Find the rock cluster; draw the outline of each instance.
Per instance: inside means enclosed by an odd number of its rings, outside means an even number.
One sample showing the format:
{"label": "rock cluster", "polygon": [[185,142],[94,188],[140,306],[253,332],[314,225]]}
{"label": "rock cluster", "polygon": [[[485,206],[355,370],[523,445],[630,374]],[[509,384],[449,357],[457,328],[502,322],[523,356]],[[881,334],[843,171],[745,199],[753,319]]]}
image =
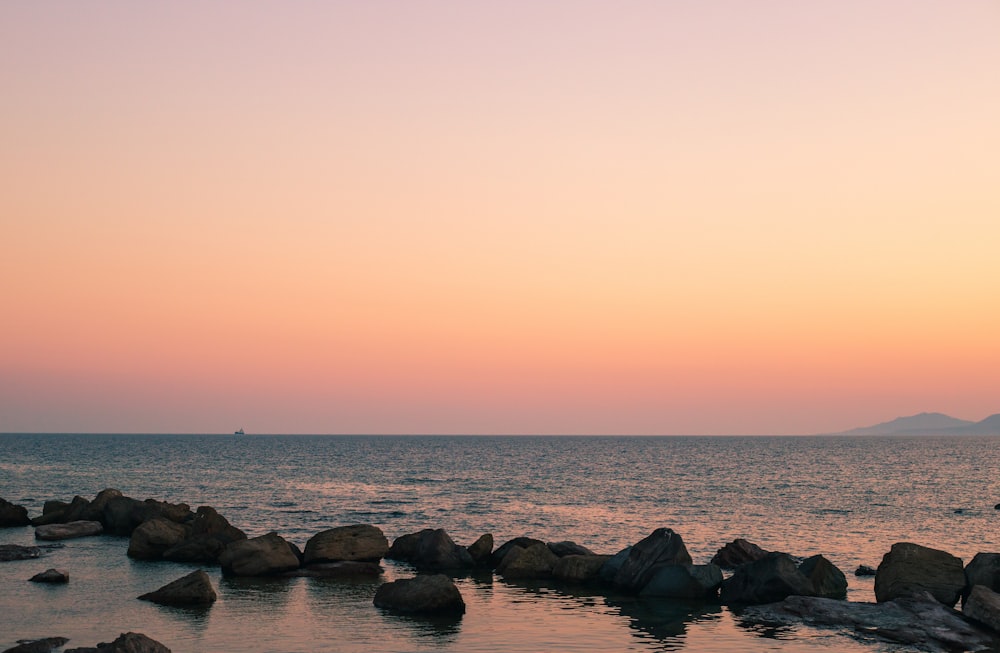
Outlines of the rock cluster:
{"label": "rock cluster", "polygon": [[17,527],[30,525],[31,522],[28,516],[27,509],[22,506],[14,504],[0,497],[0,528],[5,527]]}

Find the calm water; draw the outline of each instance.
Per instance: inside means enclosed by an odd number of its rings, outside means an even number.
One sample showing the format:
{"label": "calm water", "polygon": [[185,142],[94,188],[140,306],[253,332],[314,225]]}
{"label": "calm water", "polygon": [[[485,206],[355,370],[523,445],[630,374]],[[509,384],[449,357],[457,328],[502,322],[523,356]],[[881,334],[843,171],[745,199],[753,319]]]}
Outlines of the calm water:
{"label": "calm water", "polygon": [[[24,505],[36,516],[47,498],[91,497],[107,486],[131,496],[213,506],[251,537],[273,530],[301,546],[316,531],[353,523],[377,524],[390,538],[429,527],[444,527],[458,543],[469,544],[486,531],[499,543],[522,534],[549,540],[574,540],[599,552],[614,553],[663,525],[681,533],[696,563],[707,562],[719,547],[737,537],[802,556],[823,553],[849,576],[851,600],[872,600],[872,581],[851,575],[859,563],[875,566],[894,541],[911,541],[946,550],[968,561],[977,551],[1000,551],[1000,474],[1000,438],[572,437],[464,437],[0,435],[0,497]],[[549,584],[508,583],[489,574],[456,579],[469,609],[461,620],[439,622],[384,615],[370,603],[378,583],[303,579],[256,581],[222,579],[217,569],[209,569],[221,597],[209,610],[172,609],[134,600],[196,566],[128,560],[126,539],[101,537],[71,540],[41,560],[0,563],[0,651],[20,638],[63,635],[77,647],[107,640],[128,629],[147,633],[177,653],[217,651],[280,652],[503,651],[885,651],[828,631],[804,628],[777,631],[747,626],[722,606],[633,599]],[[53,588],[24,581],[49,566],[69,569],[71,583]],[[0,529],[0,543],[33,544],[33,529]],[[385,581],[412,574],[405,566],[385,563]]]}

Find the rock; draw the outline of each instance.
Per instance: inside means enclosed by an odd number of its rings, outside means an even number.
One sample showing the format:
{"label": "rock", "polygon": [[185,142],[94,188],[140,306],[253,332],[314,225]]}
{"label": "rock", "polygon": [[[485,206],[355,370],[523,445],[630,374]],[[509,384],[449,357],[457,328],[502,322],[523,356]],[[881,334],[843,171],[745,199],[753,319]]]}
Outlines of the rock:
{"label": "rock", "polygon": [[743,604],[750,605],[777,602],[791,595],[814,595],[813,583],[798,568],[791,557],[782,553],[770,553],[762,559],[741,565],[732,576],[724,581],[721,586],[720,601],[725,604]]}
{"label": "rock", "polygon": [[965,568],[966,582],[966,592],[976,585],[981,585],[995,592],[1000,592],[1000,553],[980,553],[976,554]]}
{"label": "rock", "polygon": [[744,608],[739,617],[743,623],[761,623],[770,626],[804,624],[844,629],[845,635],[904,644],[910,648],[928,651],[981,650],[995,646],[994,637],[987,631],[969,623],[956,611],[944,606],[928,593],[924,592],[905,598],[901,598],[881,603],[859,603],[818,597],[790,596],[779,603]]}
{"label": "rock", "polygon": [[234,542],[227,546],[219,558],[223,574],[227,576],[263,576],[279,574],[299,568],[300,562],[289,543],[276,533],[272,532],[262,536]]}
{"label": "rock", "polygon": [[121,491],[113,488],[106,488],[98,493],[81,514],[82,519],[103,522],[105,508],[110,501],[124,496]]}
{"label": "rock", "polygon": [[112,534],[122,536],[129,536],[141,523],[157,518],[163,518],[176,523],[184,523],[190,521],[194,516],[187,504],[176,504],[150,499],[143,501],[123,496],[109,498],[104,505],[101,522],[105,525],[106,531]]}
{"label": "rock", "polygon": [[8,544],[4,545],[0,545],[0,562],[4,562],[38,558],[42,552],[41,548],[37,547]]}
{"label": "rock", "polygon": [[59,523],[40,526],[35,529],[35,538],[40,540],[53,541],[103,534],[103,527],[100,522],[92,521],[72,521],[65,523]]}
{"label": "rock", "polygon": [[304,553],[304,564],[320,562],[333,562],[343,560],[378,562],[389,550],[387,538],[380,529],[371,525],[350,525],[324,531],[313,536],[307,541]]}
{"label": "rock", "polygon": [[497,572],[507,579],[533,579],[550,578],[553,574],[554,567],[559,558],[541,541],[526,548],[516,547],[511,548],[508,553],[497,568]]}
{"label": "rock", "polygon": [[526,549],[535,544],[545,544],[540,540],[528,537],[518,537],[506,542],[496,549],[491,553],[489,567],[497,568],[510,551],[512,549],[516,547]]}
{"label": "rock", "polygon": [[0,497],[0,527],[13,527],[26,526],[31,524],[31,520],[28,516],[27,509],[22,506],[14,504]]}
{"label": "rock", "polygon": [[994,507],[995,510],[1000,510],[1000,503],[996,503]]}
{"label": "rock", "polygon": [[206,572],[202,570],[196,570],[154,591],[142,595],[137,598],[163,605],[183,606],[208,605],[217,600],[217,595]]}
{"label": "rock", "polygon": [[476,566],[483,567],[488,566],[494,543],[492,534],[487,533],[482,535],[471,545],[466,548]]}
{"label": "rock", "polygon": [[449,577],[442,574],[434,575],[419,575],[411,579],[403,579],[381,585],[376,592],[373,602],[376,607],[405,614],[441,614],[460,615],[465,613],[465,603],[458,589]]}
{"label": "rock", "polygon": [[745,539],[738,538],[720,548],[713,557],[710,562],[724,569],[735,569],[741,565],[761,559],[770,553]]}
{"label": "rock", "polygon": [[571,555],[596,555],[593,551],[583,546],[571,541],[558,541],[546,544],[552,552],[559,557]]}
{"label": "rock", "polygon": [[811,581],[813,588],[812,595],[829,598],[846,598],[848,583],[843,572],[821,555],[814,555],[803,561],[798,567],[798,571]]}
{"label": "rock", "polygon": [[890,551],[885,554],[877,569],[874,589],[877,602],[883,602],[925,591],[929,592],[940,602],[950,607],[955,605],[965,586],[965,573],[961,559],[943,551],[937,550],[911,543],[902,542],[893,544]]}
{"label": "rock", "polygon": [[614,555],[607,561],[602,566],[599,572],[598,576],[601,581],[607,584],[612,584],[616,575],[629,557],[632,547],[628,546]]}
{"label": "rock", "polygon": [[689,565],[666,565],[658,566],[650,579],[639,591],[640,596],[658,597],[684,599],[707,599],[716,596],[723,579],[722,569],[715,564],[701,565]]}
{"label": "rock", "polygon": [[2,652],[5,653],[50,653],[55,649],[61,647],[69,641],[66,637],[49,637],[36,640],[19,640],[19,644]]}
{"label": "rock", "polygon": [[247,539],[246,534],[241,530],[230,525],[228,521],[213,508],[208,506],[202,506],[197,509],[194,519],[190,523],[190,536],[162,552],[163,559],[179,562],[216,562],[227,545],[233,542]]}
{"label": "rock", "polygon": [[99,643],[96,647],[67,649],[64,653],[171,653],[169,648],[145,635],[138,633],[129,632],[122,634],[111,643]]}
{"label": "rock", "polygon": [[971,590],[962,610],[963,614],[995,631],[1000,632],[1000,594],[982,585],[974,585]]}
{"label": "rock", "polygon": [[668,528],[659,528],[642,540],[632,546],[629,554],[617,572],[613,580],[614,586],[627,591],[637,593],[645,586],[660,567],[667,565],[689,565],[693,563],[680,535]]}
{"label": "rock", "polygon": [[146,560],[153,560],[161,558],[164,552],[186,540],[190,534],[190,527],[162,518],[155,518],[142,523],[131,534],[127,554],[130,558]]}
{"label": "rock", "polygon": [[474,561],[466,548],[456,544],[443,529],[426,529],[414,534],[398,537],[386,554],[387,558],[408,562],[420,571],[439,571],[468,569],[474,567]]}
{"label": "rock", "polygon": [[80,520],[86,508],[89,506],[90,502],[82,497],[76,495],[70,503],[59,501],[46,501],[43,507],[43,512],[41,516],[35,517],[30,521],[35,527]]}
{"label": "rock", "polygon": [[343,561],[328,563],[317,563],[281,574],[284,577],[304,577],[337,578],[377,577],[382,574],[383,570],[379,564],[370,562]]}
{"label": "rock", "polygon": [[876,570],[870,566],[864,565],[859,565],[855,572],[854,571],[855,576],[873,576],[876,574]]}
{"label": "rock", "polygon": [[557,560],[552,570],[552,577],[565,582],[580,583],[590,582],[599,578],[599,574],[601,569],[612,556],[591,554],[592,555],[569,555],[561,557]]}
{"label": "rock", "polygon": [[29,579],[30,582],[47,583],[57,584],[68,583],[69,579],[69,573],[64,570],[51,568],[43,572],[38,573]]}

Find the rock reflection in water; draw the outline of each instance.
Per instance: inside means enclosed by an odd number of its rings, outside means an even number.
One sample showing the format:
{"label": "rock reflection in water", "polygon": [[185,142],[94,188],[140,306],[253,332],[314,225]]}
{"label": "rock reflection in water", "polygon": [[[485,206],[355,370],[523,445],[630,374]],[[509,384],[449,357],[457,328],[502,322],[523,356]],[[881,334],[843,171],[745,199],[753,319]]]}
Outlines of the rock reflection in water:
{"label": "rock reflection in water", "polygon": [[719,620],[723,608],[717,604],[669,599],[659,599],[615,596],[606,598],[605,603],[616,610],[620,615],[628,619],[628,626],[635,631],[633,635],[644,640],[651,638],[662,644],[662,650],[678,650],[684,646],[688,625],[693,622]]}

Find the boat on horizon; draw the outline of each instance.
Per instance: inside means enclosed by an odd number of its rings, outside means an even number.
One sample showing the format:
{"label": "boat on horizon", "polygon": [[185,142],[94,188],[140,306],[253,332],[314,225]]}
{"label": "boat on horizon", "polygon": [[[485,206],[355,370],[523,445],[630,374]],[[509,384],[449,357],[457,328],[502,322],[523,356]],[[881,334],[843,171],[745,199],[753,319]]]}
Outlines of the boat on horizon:
{"label": "boat on horizon", "polygon": [[245,432],[243,428],[242,427],[233,433],[236,435],[245,435]]}

